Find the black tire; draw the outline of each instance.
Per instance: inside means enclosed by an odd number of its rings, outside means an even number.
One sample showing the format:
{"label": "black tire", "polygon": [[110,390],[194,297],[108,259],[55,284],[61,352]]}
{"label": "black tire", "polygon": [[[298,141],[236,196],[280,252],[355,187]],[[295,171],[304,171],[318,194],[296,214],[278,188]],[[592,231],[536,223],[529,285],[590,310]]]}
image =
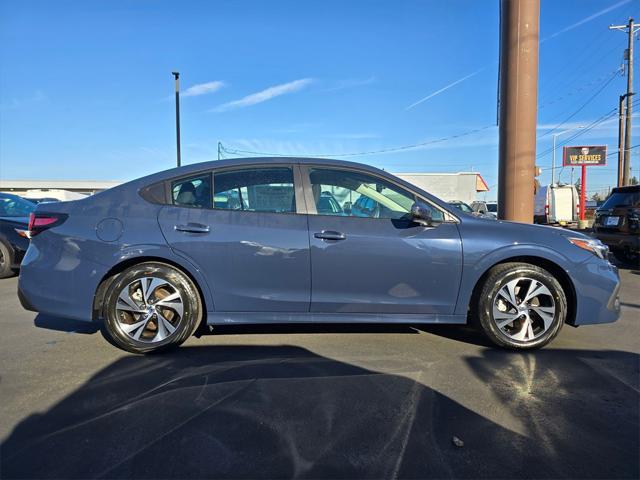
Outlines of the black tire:
{"label": "black tire", "polygon": [[10,248],[1,241],[0,242],[0,279],[10,277],[15,275],[15,271],[11,267],[13,256]]}
{"label": "black tire", "polygon": [[[539,348],[547,344],[557,336],[565,321],[567,313],[567,301],[565,293],[560,283],[551,273],[544,269],[531,264],[514,262],[501,264],[494,267],[489,271],[479,294],[476,298],[477,305],[475,310],[480,324],[481,329],[488,339],[497,346],[517,350],[525,350]],[[536,296],[531,301],[536,302],[535,307],[526,311],[527,318],[519,317],[502,329],[498,325],[494,319],[494,302],[505,304],[509,315],[518,315],[519,310],[514,308],[499,295],[500,290],[513,280],[518,280],[515,288],[519,290],[516,296],[517,303],[524,299],[527,292],[521,293],[521,289],[538,282],[547,288],[550,295],[540,295],[541,300]],[[527,320],[540,331],[534,332],[531,327],[532,338],[521,340],[512,338],[507,330],[516,334]],[[553,308],[553,320],[544,323],[543,317],[539,315],[540,307]],[[550,307],[539,303],[548,300]],[[523,301],[522,308],[527,308]]]}
{"label": "black tire", "polygon": [[[145,262],[131,267],[117,275],[108,287],[102,311],[104,320],[104,333],[108,341],[126,351],[139,354],[163,351],[181,344],[195,332],[203,316],[203,306],[198,290],[192,280],[181,271],[170,265],[157,262]],[[165,295],[179,293],[182,316],[173,309],[166,310],[159,306],[163,301],[154,299],[163,291]],[[123,308],[123,303],[118,298],[125,289],[129,293],[134,290],[134,295],[129,298],[142,310],[156,308],[156,313],[132,313]],[[153,285],[153,279],[166,282],[153,290],[148,306],[146,301],[141,299],[141,281]],[[175,328],[171,332],[163,326],[168,324],[159,325],[158,308],[161,308],[165,319],[171,316],[170,328]],[[133,338],[132,331],[128,333],[122,329],[140,322],[147,320],[140,329],[135,330],[140,339]],[[161,329],[167,334],[165,338],[157,339]]]}

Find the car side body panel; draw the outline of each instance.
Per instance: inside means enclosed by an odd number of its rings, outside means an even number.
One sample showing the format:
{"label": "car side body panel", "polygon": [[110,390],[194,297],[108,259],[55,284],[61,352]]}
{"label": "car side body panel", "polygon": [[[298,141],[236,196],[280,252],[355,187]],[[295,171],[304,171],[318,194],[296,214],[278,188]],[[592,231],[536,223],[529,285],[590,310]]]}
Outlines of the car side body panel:
{"label": "car side body panel", "polygon": [[[200,209],[164,206],[159,215],[159,221],[166,240],[175,252],[189,259],[192,264],[198,265],[211,284],[215,303],[215,310],[223,312],[251,312],[262,311],[307,312],[309,308],[311,285],[307,220],[305,215]],[[190,223],[205,224],[210,231],[203,233],[190,233],[176,230],[175,226]]]}
{"label": "car side body panel", "polygon": [[[414,186],[379,169],[349,162],[315,159],[258,159],[236,159],[190,165],[144,177],[78,201],[40,204],[36,212],[53,212],[69,214],[66,221],[37,235],[32,240],[22,265],[19,289],[25,304],[42,313],[82,320],[92,320],[94,296],[102,279],[124,262],[140,259],[154,258],[175,264],[191,275],[201,290],[209,314],[208,323],[233,323],[316,321],[417,322],[462,323],[466,318],[473,290],[484,273],[495,264],[524,257],[537,258],[552,262],[564,271],[571,280],[576,298],[576,325],[614,321],[620,312],[616,299],[619,282],[617,270],[606,261],[569,243],[565,237],[582,234],[552,228],[483,219],[452,210],[445,203]],[[268,163],[311,163],[353,168],[384,177],[414,192],[446,211],[455,222],[446,226],[459,232],[458,245],[462,247],[459,267],[454,263],[451,276],[460,278],[459,291],[450,280],[447,287],[455,300],[449,308],[426,309],[415,313],[393,314],[388,311],[366,312],[310,312],[308,307],[300,311],[250,312],[246,315],[236,312],[223,312],[215,302],[216,286],[199,261],[175,246],[171,248],[161,230],[157,217],[164,206],[142,199],[140,190],[154,183],[213,169],[231,166],[263,165]],[[224,242],[247,240],[254,243],[237,247],[254,258],[272,251],[284,259],[285,252],[275,252],[272,248],[281,246],[242,238],[243,233],[224,237]],[[291,244],[295,255],[304,250],[304,244],[297,240]],[[306,214],[298,213],[301,225],[307,220]],[[299,304],[306,303],[302,294]],[[258,221],[253,227],[261,228]],[[376,250],[371,253],[375,260]]]}
{"label": "car side body panel", "polygon": [[[462,252],[460,238],[456,223],[443,223],[433,227],[426,227],[413,223],[383,219],[317,215],[309,215],[309,239],[311,246],[312,295],[311,312],[344,313],[433,314],[450,315],[454,312],[462,268]],[[324,231],[342,232],[346,238],[338,241],[315,238],[315,234]]]}

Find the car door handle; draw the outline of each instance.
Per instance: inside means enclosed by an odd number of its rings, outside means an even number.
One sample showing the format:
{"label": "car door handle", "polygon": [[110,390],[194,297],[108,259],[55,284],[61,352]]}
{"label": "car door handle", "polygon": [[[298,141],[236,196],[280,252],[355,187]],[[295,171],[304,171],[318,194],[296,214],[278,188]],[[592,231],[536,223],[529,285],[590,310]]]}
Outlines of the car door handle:
{"label": "car door handle", "polygon": [[346,235],[343,233],[335,231],[328,231],[322,230],[324,231],[314,233],[314,237],[319,239],[326,240],[342,240],[346,239]]}
{"label": "car door handle", "polygon": [[181,225],[175,225],[174,228],[176,231],[192,233],[208,233],[210,230],[210,226],[197,223],[188,223]]}

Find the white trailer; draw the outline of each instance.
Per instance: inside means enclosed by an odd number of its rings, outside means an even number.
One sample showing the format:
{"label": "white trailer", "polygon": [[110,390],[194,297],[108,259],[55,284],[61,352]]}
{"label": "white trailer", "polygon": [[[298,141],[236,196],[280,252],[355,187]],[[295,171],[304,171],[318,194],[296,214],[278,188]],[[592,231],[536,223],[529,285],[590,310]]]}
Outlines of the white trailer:
{"label": "white trailer", "polygon": [[577,222],[579,218],[579,195],[574,185],[549,185],[547,186],[541,186],[536,193],[534,204],[534,219],[535,223],[544,224],[558,224],[563,225]]}

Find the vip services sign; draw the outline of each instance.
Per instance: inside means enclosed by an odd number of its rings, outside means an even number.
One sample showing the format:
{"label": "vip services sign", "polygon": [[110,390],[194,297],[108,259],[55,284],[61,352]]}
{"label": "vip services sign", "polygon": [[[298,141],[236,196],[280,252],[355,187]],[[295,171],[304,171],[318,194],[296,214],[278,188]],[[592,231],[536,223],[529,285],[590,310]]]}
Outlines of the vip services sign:
{"label": "vip services sign", "polygon": [[563,149],[563,166],[567,167],[584,166],[602,166],[606,165],[607,151],[607,146],[565,146]]}

